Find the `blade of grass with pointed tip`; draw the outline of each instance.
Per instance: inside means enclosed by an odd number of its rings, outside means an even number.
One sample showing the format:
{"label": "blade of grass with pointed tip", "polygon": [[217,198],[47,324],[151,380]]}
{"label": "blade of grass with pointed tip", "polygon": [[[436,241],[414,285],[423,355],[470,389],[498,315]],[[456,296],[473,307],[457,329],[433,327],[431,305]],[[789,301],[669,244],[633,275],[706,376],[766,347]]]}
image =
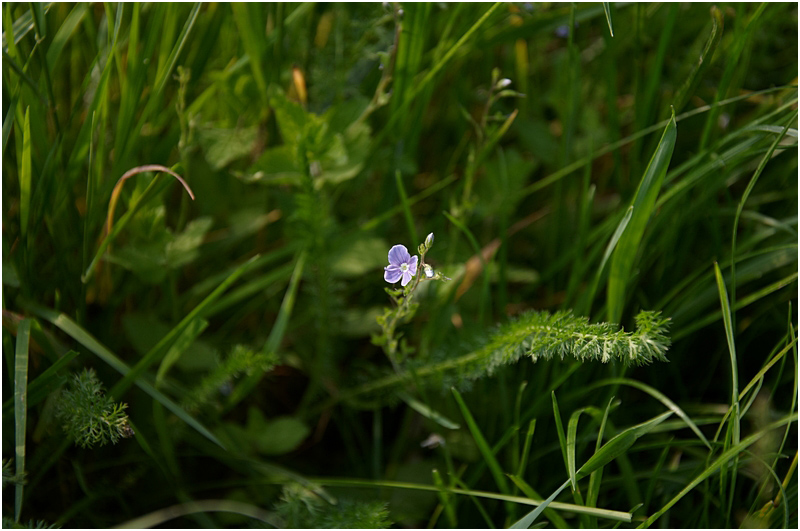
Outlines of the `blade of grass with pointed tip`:
{"label": "blade of grass with pointed tip", "polygon": [[672,415],[673,411],[668,411],[640,424],[629,428],[616,435],[598,450],[577,472],[578,479],[579,479],[604,466],[613,460],[622,455],[635,443],[637,439],[644,435]]}
{"label": "blade of grass with pointed tip", "polygon": [[[21,321],[17,329],[17,338],[15,350],[14,383],[15,450],[16,475],[19,478],[23,478],[25,473],[26,447],[27,403],[27,386],[30,328],[31,320],[26,318]],[[22,506],[24,484],[20,480],[15,486],[14,519],[19,523]]]}
{"label": "blade of grass with pointed tip", "polygon": [[612,15],[610,6],[609,2],[603,2],[603,7],[608,26],[611,37],[614,37],[614,33]]}
{"label": "blade of grass with pointed tip", "polygon": [[[124,376],[129,375],[132,369],[87,331],[64,314],[29,301],[21,300],[21,305],[50,322],[60,329],[118,372]],[[205,437],[222,448],[226,448],[211,432],[178,405],[143,379],[139,377],[135,382],[137,386],[172,412],[180,419],[192,427]]]}
{"label": "blade of grass with pointed tip", "polygon": [[671,159],[677,136],[677,131],[674,111],[641,180],[632,204],[633,208],[632,216],[625,231],[620,238],[611,260],[611,267],[608,283],[608,321],[616,323],[620,322],[625,301],[626,291],[641,240],[648,222],[654,211],[654,206],[659,193]]}
{"label": "blade of grass with pointed tip", "polygon": [[[526,482],[520,476],[508,475],[509,479],[527,496],[531,499],[538,500],[543,498]],[[550,520],[556,528],[565,529],[572,528],[556,511],[551,508],[546,508],[543,513],[546,518]]]}
{"label": "blade of grass with pointed tip", "polygon": [[721,455],[715,461],[696,477],[658,511],[650,516],[647,520],[638,526],[639,529],[647,528],[662,516],[688,493],[723,466],[733,459],[738,457],[739,453],[751,446],[771,431],[775,429],[791,423],[797,421],[797,413],[792,414],[772,423],[761,430],[747,437],[737,444],[731,447]]}
{"label": "blade of grass with pointed tip", "polygon": [[457,389],[453,388],[451,390],[462,413],[469,429],[483,458],[490,470],[501,492],[508,495],[509,490],[505,475],[502,470],[495,456],[483,435],[475,420]]}
{"label": "blade of grass with pointed tip", "polygon": [[398,392],[397,396],[413,409],[423,416],[433,421],[446,429],[455,430],[460,429],[460,425],[454,422],[443,415],[417,400],[410,395],[404,392]]}
{"label": "blade of grass with pointed tip", "polygon": [[569,469],[567,450],[566,437],[564,432],[563,425],[554,389],[551,393],[551,398],[557,434],[564,464],[568,472]]}
{"label": "blade of grass with pointed tip", "polygon": [[509,529],[528,529],[538,517],[569,484],[572,480],[568,479],[545,500],[537,507],[525,516],[513,524]]}

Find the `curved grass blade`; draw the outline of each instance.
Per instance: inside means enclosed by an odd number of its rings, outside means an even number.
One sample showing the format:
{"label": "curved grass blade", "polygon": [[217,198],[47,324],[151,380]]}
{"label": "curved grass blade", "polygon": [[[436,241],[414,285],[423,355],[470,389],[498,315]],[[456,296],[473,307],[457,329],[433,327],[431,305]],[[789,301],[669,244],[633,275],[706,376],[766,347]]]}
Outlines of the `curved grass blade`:
{"label": "curved grass blade", "polygon": [[589,387],[589,389],[602,386],[611,385],[627,385],[638,389],[648,394],[660,402],[682,419],[710,451],[711,446],[707,439],[699,428],[682,409],[665,395],[656,389],[636,380],[625,378],[611,378],[602,380]]}
{"label": "curved grass blade", "polygon": [[608,321],[619,323],[621,319],[625,300],[626,287],[629,281],[641,239],[647,224],[654,211],[654,206],[669,165],[677,137],[677,131],[674,110],[640,183],[633,201],[633,212],[627,228],[620,238],[612,258],[608,284]]}
{"label": "curved grass blade", "polygon": [[744,193],[737,207],[732,233],[731,270],[731,299],[734,304],[733,312],[735,312],[736,296],[736,275],[735,271],[736,255],[736,246],[739,220],[741,216],[745,204],[757,182],[767,163],[771,158],[777,146],[787,133],[796,120],[798,114],[796,110],[782,130],[775,139],[761,160],[755,172],[750,180]]}
{"label": "curved grass blade", "polygon": [[132,169],[121,176],[114,189],[110,200],[106,226],[106,235],[99,247],[94,257],[82,276],[82,282],[86,283],[91,277],[95,267],[108,247],[132,218],[138,210],[142,206],[151,198],[158,182],[159,173],[153,179],[141,195],[130,205],[128,210],[114,226],[113,221],[114,212],[121,188],[124,181],[136,174],[144,172],[159,172],[167,173],[178,179],[194,200],[194,194],[183,179],[173,170],[160,165],[142,165]]}
{"label": "curved grass blade", "polygon": [[659,510],[637,527],[640,529],[649,528],[650,526],[694,488],[708,478],[729,461],[737,457],[739,453],[746,449],[774,429],[781,427],[797,420],[797,412],[791,415],[770,424],[762,430],[751,435],[743,440],[739,443],[731,447],[726,451]]}
{"label": "curved grass blade", "polygon": [[[20,478],[24,477],[25,471],[26,450],[27,398],[28,362],[29,350],[30,328],[31,320],[26,318],[21,321],[17,329],[17,338],[15,350],[14,386],[15,446],[16,476]],[[14,519],[19,523],[22,506],[24,485],[21,480],[15,486]]]}
{"label": "curved grass blade", "polygon": [[740,410],[738,383],[738,366],[732,321],[731,310],[723,277],[718,264],[715,261],[714,268],[722,311],[723,320],[730,358],[732,387],[731,390],[731,406],[734,410],[733,425],[733,444],[738,444],[740,441],[739,409]]}

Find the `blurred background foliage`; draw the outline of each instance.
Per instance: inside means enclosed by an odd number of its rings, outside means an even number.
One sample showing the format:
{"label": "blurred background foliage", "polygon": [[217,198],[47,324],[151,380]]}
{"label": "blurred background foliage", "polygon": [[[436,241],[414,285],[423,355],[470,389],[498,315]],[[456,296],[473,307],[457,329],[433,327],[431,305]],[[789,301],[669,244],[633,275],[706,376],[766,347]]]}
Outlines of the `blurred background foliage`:
{"label": "blurred background foliage", "polygon": [[[551,392],[555,391],[579,465],[591,455],[594,442],[641,423],[676,403],[689,421],[672,417],[562,501],[624,512],[637,524],[656,514],[662,527],[797,526],[796,432],[797,212],[797,4],[539,3],[3,4],[3,439],[5,516],[71,527],[105,527],[121,524],[209,527],[251,525],[360,527],[407,526],[472,527],[508,526],[532,507],[479,495],[455,495],[453,489],[544,499],[569,476],[560,417],[555,422]],[[499,324],[528,310],[563,311],[632,329],[639,310],[654,310],[671,319],[669,362],[631,369],[615,364],[522,360],[461,388],[455,401],[447,380],[396,382],[383,352],[370,341],[387,298],[381,269],[392,244],[415,248],[431,231],[437,236],[427,261],[453,281],[420,286],[418,315],[400,330],[419,366],[475,351]],[[62,430],[56,408],[64,388],[84,368],[91,368],[130,421],[115,444],[82,449]],[[651,206],[626,217],[674,110],[678,131]],[[613,527],[615,521],[592,513],[549,510],[543,514],[554,527]],[[119,181],[128,170],[157,163],[183,176],[195,199],[170,175],[146,170]],[[629,222],[640,238],[612,256],[615,231]],[[715,469],[712,462],[749,435],[762,433],[756,443]],[[786,498],[771,510],[760,510],[780,493]],[[674,500],[704,471],[710,476]],[[758,431],[780,420],[780,430]],[[157,512],[178,503],[176,513]]]}

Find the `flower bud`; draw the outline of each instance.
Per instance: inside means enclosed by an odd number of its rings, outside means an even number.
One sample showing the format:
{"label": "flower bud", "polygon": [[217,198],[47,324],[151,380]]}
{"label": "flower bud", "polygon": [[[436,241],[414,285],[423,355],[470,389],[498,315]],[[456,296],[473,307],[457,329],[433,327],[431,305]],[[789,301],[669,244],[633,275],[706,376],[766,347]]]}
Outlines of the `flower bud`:
{"label": "flower bud", "polygon": [[498,81],[496,85],[496,89],[500,90],[510,85],[513,82],[508,78],[503,78]]}
{"label": "flower bud", "polygon": [[428,249],[433,246],[434,239],[434,235],[435,234],[431,233],[426,237],[425,244],[426,249]]}
{"label": "flower bud", "polygon": [[432,267],[428,264],[424,264],[424,273],[426,277],[426,278],[430,279],[434,277],[434,272]]}

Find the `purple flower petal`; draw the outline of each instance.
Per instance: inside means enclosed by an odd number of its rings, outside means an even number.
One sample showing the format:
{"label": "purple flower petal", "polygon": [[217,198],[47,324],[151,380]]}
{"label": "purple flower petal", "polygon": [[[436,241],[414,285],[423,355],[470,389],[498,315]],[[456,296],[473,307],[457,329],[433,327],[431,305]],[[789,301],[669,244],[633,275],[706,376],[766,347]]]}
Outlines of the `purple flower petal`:
{"label": "purple flower petal", "polygon": [[410,261],[408,261],[409,266],[409,270],[412,276],[416,275],[417,271],[418,263],[418,256],[414,255],[416,256],[411,257]]}
{"label": "purple flower petal", "polygon": [[402,280],[401,285],[404,287],[411,281],[413,276],[411,272],[407,270],[402,273]]}
{"label": "purple flower petal", "polygon": [[388,259],[390,264],[395,266],[399,266],[400,264],[409,262],[411,257],[406,247],[398,244],[391,248],[388,254]]}
{"label": "purple flower petal", "polygon": [[392,265],[385,267],[384,279],[389,283],[393,284],[397,282],[401,279],[402,273],[399,267]]}

